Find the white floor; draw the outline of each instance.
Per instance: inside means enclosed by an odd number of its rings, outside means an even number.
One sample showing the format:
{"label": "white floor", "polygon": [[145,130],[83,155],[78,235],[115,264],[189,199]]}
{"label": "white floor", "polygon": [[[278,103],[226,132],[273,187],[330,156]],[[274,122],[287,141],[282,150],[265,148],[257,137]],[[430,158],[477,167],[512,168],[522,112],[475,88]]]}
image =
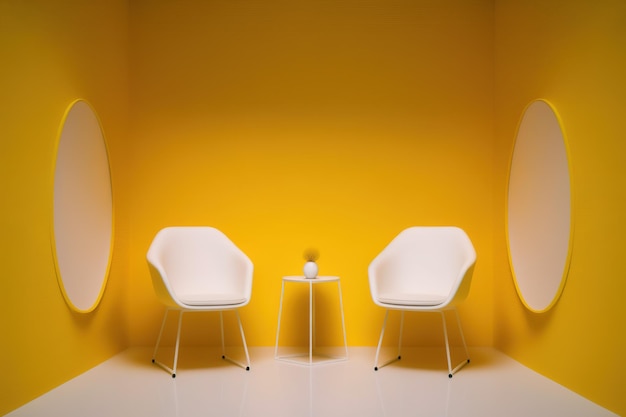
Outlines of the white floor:
{"label": "white floor", "polygon": [[151,349],[132,348],[16,410],[7,416],[62,416],[66,417],[129,416],[160,416],[177,417],[200,416],[310,417],[449,416],[551,416],[613,416],[616,415],[532,371],[493,349],[483,348],[470,350],[472,361],[451,379],[447,377],[444,349],[404,349],[402,359],[376,372],[373,368],[374,348],[350,348],[348,361],[309,367],[274,360],[274,348],[250,348],[252,367],[248,372],[221,359],[219,350],[182,347],[177,377],[173,379],[161,368],[151,363]]}

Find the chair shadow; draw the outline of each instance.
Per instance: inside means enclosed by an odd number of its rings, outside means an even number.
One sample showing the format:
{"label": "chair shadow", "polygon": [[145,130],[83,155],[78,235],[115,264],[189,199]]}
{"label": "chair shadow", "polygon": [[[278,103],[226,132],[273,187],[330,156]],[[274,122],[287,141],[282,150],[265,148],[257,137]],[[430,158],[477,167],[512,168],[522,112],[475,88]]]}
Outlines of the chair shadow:
{"label": "chair shadow", "polygon": [[[383,370],[388,367],[392,367],[402,369],[409,369],[431,371],[439,371],[448,373],[446,352],[445,347],[414,347],[402,348],[401,353],[401,359],[392,362],[382,367]],[[466,369],[477,369],[493,367],[498,361],[497,356],[490,354],[483,348],[468,348],[470,362],[457,372],[462,372]],[[466,360],[465,353],[462,348],[451,348],[451,363],[453,368]],[[397,355],[397,347],[389,347],[381,349],[379,361],[382,365],[387,361],[394,359]]]}
{"label": "chair shadow", "polygon": [[[177,368],[177,374],[187,371],[194,370],[204,370],[230,367],[239,368],[239,366],[223,358],[221,347],[205,346],[180,346]],[[153,348],[131,348],[124,356],[124,364],[133,367],[147,369],[151,368],[160,371],[166,375],[169,373],[157,364],[152,362]],[[170,367],[173,365],[174,357],[174,347],[160,347],[156,359]],[[231,347],[233,348],[226,347],[226,354],[236,360],[245,359],[245,354],[243,348]]]}

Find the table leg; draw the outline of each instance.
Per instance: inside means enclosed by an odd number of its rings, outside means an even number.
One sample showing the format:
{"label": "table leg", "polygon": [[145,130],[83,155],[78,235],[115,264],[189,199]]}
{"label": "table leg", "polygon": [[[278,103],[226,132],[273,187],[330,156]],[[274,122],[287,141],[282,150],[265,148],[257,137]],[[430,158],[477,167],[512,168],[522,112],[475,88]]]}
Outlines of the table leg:
{"label": "table leg", "polygon": [[281,319],[283,304],[283,299],[285,286],[285,282],[283,280],[282,284],[280,301],[278,319],[277,332],[276,336],[275,353],[275,358],[278,358],[279,335],[280,333]]}
{"label": "table leg", "polygon": [[311,291],[312,289],[312,316],[313,314],[312,323],[312,333],[313,347],[313,351],[315,351],[317,347],[316,339],[316,331],[317,327],[316,322],[316,290],[317,286],[313,285]]}
{"label": "table leg", "polygon": [[313,364],[312,363],[312,359],[313,349],[312,351],[313,341],[312,337],[313,333],[313,287],[312,282],[309,282],[309,365]]}
{"label": "table leg", "polygon": [[348,357],[348,353],[347,342],[345,326],[344,313],[342,299],[342,293],[341,288],[340,281],[337,281],[339,296],[340,309],[341,313],[342,326],[344,343],[345,353],[346,358]]}

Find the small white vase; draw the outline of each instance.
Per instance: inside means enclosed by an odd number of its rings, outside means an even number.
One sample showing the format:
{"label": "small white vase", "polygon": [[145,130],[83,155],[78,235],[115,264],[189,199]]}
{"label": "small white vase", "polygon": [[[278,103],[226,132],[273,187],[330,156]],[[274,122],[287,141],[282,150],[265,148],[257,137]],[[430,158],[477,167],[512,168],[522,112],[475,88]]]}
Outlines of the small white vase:
{"label": "small white vase", "polygon": [[316,278],[316,277],[318,273],[318,265],[313,261],[307,261],[304,266],[303,270],[304,274],[307,279],[311,279]]}

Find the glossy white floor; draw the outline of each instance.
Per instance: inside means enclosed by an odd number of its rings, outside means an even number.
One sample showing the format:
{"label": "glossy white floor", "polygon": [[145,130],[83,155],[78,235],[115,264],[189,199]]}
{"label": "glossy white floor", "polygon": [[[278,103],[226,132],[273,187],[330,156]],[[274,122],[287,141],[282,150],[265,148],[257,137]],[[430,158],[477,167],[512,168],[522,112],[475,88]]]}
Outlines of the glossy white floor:
{"label": "glossy white floor", "polygon": [[166,416],[170,417],[211,416],[297,417],[302,416],[338,417],[421,416],[569,416],[614,416],[610,412],[532,371],[493,349],[483,348],[470,350],[472,361],[451,379],[447,377],[444,349],[405,349],[401,360],[375,372],[373,368],[374,348],[350,348],[348,361],[309,367],[275,361],[273,348],[251,348],[252,369],[248,372],[221,359],[217,350],[182,347],[177,378],[173,379],[165,371],[151,363],[151,349],[134,348],[124,352],[9,414],[9,416],[91,416]]}

